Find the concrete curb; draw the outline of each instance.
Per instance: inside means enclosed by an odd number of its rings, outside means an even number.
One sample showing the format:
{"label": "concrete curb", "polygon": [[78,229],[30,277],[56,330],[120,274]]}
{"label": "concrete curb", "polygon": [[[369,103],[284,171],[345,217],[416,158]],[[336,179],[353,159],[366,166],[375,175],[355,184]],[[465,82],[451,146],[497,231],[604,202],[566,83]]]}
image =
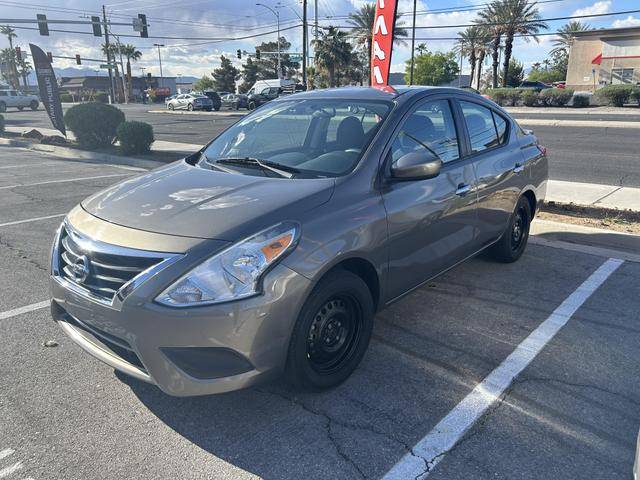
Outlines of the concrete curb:
{"label": "concrete curb", "polygon": [[564,204],[572,204],[582,206],[620,210],[640,211],[640,188],[626,187],[554,180],[549,180],[545,200],[549,202],[554,202]]}
{"label": "concrete curb", "polygon": [[246,115],[250,111],[239,112],[241,111],[196,111],[180,110],[176,111],[166,110],[150,110],[146,113],[157,114],[182,115],[213,116],[226,117],[230,116],[235,117],[241,117]]}
{"label": "concrete curb", "polygon": [[516,118],[519,125],[526,126],[540,126],[563,127],[601,128],[612,128],[635,129],[640,129],[640,121],[613,121],[609,120],[605,121],[597,120],[566,120],[548,119],[526,118]]}
{"label": "concrete curb", "polygon": [[504,107],[507,112],[514,114],[525,114],[529,113],[534,114],[546,114],[569,115],[621,115],[619,116],[633,115],[640,116],[640,108],[630,107],[616,108],[618,107],[598,107],[578,108],[568,107],[564,108],[552,107]]}
{"label": "concrete curb", "polygon": [[167,164],[167,162],[163,162],[116,155],[98,152],[85,151],[61,146],[46,145],[38,144],[21,140],[7,139],[0,139],[0,146],[8,147],[21,148],[73,161],[87,161],[129,166],[146,169],[153,169]]}

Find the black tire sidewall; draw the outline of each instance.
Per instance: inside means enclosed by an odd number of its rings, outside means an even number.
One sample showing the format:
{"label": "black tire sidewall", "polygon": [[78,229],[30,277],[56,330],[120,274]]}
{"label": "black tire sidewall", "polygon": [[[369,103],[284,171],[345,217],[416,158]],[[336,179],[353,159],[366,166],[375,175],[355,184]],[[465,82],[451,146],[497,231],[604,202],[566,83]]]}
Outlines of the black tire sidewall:
{"label": "black tire sidewall", "polygon": [[2,113],[6,112],[7,107],[5,102],[0,102],[0,113]]}
{"label": "black tire sidewall", "polygon": [[30,108],[34,111],[38,109],[39,105],[39,103],[35,100],[30,103]]}
{"label": "black tire sidewall", "polygon": [[[304,390],[319,391],[339,385],[349,377],[360,363],[367,349],[371,336],[373,325],[374,309],[372,296],[365,282],[358,276],[345,270],[331,273],[320,281],[306,300],[295,325],[290,343],[287,361],[286,372],[287,379],[295,386]],[[357,302],[361,312],[363,322],[360,339],[351,357],[340,370],[331,374],[321,374],[313,369],[307,356],[307,336],[314,318],[320,308],[331,298],[341,294],[347,294]]]}
{"label": "black tire sidewall", "polygon": [[[531,222],[532,217],[531,208],[528,199],[523,196],[519,200],[514,211],[511,216],[506,230],[501,239],[493,246],[493,257],[502,262],[509,263],[517,261],[523,254],[527,246]],[[519,247],[516,251],[511,248],[511,235],[513,227],[517,217],[517,214],[520,209],[524,209],[526,217],[525,221],[526,223],[522,239]]]}

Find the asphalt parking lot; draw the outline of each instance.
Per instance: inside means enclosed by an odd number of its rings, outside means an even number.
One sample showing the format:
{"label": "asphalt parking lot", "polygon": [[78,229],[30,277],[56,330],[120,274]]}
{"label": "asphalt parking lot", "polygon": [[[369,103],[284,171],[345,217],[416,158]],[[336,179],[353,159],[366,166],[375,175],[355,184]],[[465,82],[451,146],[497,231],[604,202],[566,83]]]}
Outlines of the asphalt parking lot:
{"label": "asphalt parking lot", "polygon": [[[48,313],[48,256],[53,233],[68,210],[93,192],[137,173],[133,168],[67,161],[29,151],[1,147],[0,160],[0,478],[21,480],[154,478],[159,479],[354,479],[365,478],[504,479],[630,479],[640,418],[640,295],[640,263],[533,244],[517,264],[496,264],[482,256],[461,265],[378,314],[372,343],[360,369],[340,388],[321,394],[299,394],[280,382],[226,395],[182,399],[165,396],[155,387],[125,377],[81,351],[56,326]],[[42,345],[53,339],[55,348]]]}

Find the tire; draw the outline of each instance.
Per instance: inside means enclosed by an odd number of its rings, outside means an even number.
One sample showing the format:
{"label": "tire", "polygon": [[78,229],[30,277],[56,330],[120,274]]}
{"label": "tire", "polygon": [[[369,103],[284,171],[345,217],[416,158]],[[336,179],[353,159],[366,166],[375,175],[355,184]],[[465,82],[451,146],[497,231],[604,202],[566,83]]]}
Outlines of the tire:
{"label": "tire", "polygon": [[209,112],[213,111],[211,110],[213,109],[208,107],[204,109],[205,111]]}
{"label": "tire", "polygon": [[221,107],[217,107],[213,109],[216,111],[216,112],[220,110]]}
{"label": "tire", "polygon": [[5,102],[0,102],[0,113],[2,113],[6,112],[7,107]]}
{"label": "tire", "polygon": [[240,106],[239,103],[236,103],[234,107],[235,110],[238,111],[240,110]]}
{"label": "tire", "polygon": [[365,282],[358,276],[345,270],[337,270],[321,280],[306,300],[294,327],[289,347],[285,372],[286,380],[299,390],[320,391],[334,387],[346,380],[359,365],[369,344],[373,325],[374,307],[371,293]]}
{"label": "tire", "polygon": [[24,107],[22,106],[18,106],[20,107],[16,107],[18,111],[23,111],[24,109]]}
{"label": "tire", "polygon": [[193,104],[189,103],[187,107],[188,111],[193,111],[194,109],[194,108]]}
{"label": "tire", "polygon": [[35,100],[34,100],[30,102],[30,106],[31,110],[36,111],[38,109],[39,105],[39,103]]}
{"label": "tire", "polygon": [[168,109],[171,111],[173,111],[175,107],[174,106],[174,105],[170,103],[169,105],[168,103]]}
{"label": "tire", "polygon": [[530,204],[527,198],[521,197],[518,202],[514,211],[509,221],[508,227],[498,242],[493,245],[489,251],[490,255],[497,261],[505,263],[512,263],[516,261],[521,257],[525,250],[528,242],[531,219],[532,217]]}
{"label": "tire", "polygon": [[257,107],[256,106],[255,102],[250,102],[248,105],[248,110],[253,110]]}

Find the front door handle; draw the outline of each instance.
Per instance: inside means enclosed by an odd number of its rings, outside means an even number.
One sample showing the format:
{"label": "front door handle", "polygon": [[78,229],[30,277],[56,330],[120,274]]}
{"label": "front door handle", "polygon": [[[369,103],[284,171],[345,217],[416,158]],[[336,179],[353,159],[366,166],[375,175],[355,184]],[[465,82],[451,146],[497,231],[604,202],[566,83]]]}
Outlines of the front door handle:
{"label": "front door handle", "polygon": [[522,172],[524,169],[524,165],[521,163],[516,163],[515,165],[515,169],[514,167],[513,172],[517,174]]}
{"label": "front door handle", "polygon": [[454,193],[459,196],[463,196],[467,194],[471,189],[471,185],[469,184],[460,183],[457,188],[456,192]]}

